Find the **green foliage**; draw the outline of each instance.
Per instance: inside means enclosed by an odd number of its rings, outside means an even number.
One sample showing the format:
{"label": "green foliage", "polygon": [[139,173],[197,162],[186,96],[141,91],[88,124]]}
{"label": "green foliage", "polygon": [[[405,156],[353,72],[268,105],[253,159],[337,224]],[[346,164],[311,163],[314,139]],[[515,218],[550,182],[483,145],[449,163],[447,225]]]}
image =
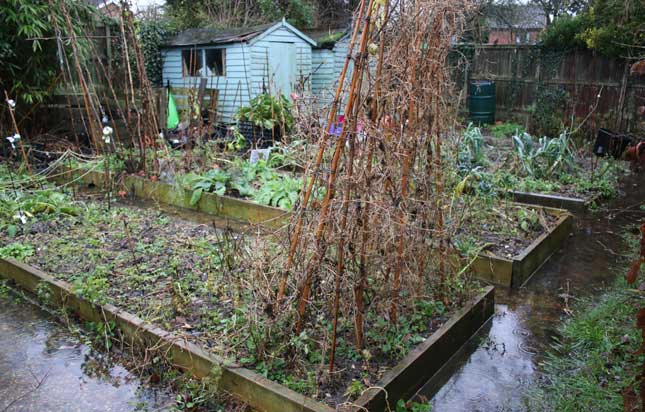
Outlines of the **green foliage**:
{"label": "green foliage", "polygon": [[198,175],[192,172],[188,174],[184,177],[184,181],[193,191],[190,202],[191,205],[196,205],[204,192],[212,192],[218,195],[225,195],[227,185],[231,179],[230,174],[221,169],[212,169],[204,174]]}
{"label": "green foliage", "polygon": [[68,196],[60,192],[53,190],[48,189],[44,190],[37,190],[30,192],[18,190],[14,192],[11,190],[6,190],[0,194],[0,228],[3,228],[12,237],[16,235],[20,226],[34,220],[38,221],[51,219],[63,216],[75,216],[80,213],[80,209],[71,200]]}
{"label": "green foliage", "polygon": [[292,103],[283,95],[278,97],[268,94],[260,94],[252,99],[248,107],[240,107],[236,113],[235,118],[240,121],[250,121],[256,126],[271,130],[278,126],[282,130],[289,131],[295,121],[291,113]]}
{"label": "green foliage", "polygon": [[298,152],[303,150],[306,145],[306,141],[302,140],[295,140],[286,145],[278,142],[271,149],[267,165],[272,168],[285,167],[295,167],[300,166],[298,156]]}
{"label": "green foliage", "polygon": [[163,62],[160,51],[162,43],[169,34],[170,31],[168,22],[158,18],[143,19],[138,26],[138,36],[143,56],[146,73],[151,83],[156,86],[162,86],[162,70]]}
{"label": "green foliage", "polygon": [[546,137],[540,138],[536,144],[533,139],[527,132],[513,136],[514,148],[518,159],[524,171],[528,176],[540,178],[546,178],[554,176],[558,176],[567,170],[570,170],[574,165],[574,156],[571,149],[567,132],[563,131],[558,138],[550,139]]}
{"label": "green foliage", "polygon": [[500,138],[509,137],[518,134],[525,133],[525,128],[521,125],[516,123],[510,122],[505,122],[503,123],[494,125],[490,128],[492,135],[496,138]]}
{"label": "green foliage", "polygon": [[301,379],[295,377],[289,374],[282,382],[282,384],[295,391],[302,394],[307,395],[312,395],[316,391],[317,387],[316,372],[314,371],[308,371],[305,378]]}
{"label": "green foliage", "polygon": [[395,412],[431,412],[432,406],[428,403],[422,403],[411,401],[407,402],[403,399],[399,399],[399,400],[396,404]]}
{"label": "green foliage", "polygon": [[573,17],[562,17],[556,20],[547,29],[542,36],[544,47],[550,49],[565,50],[575,48],[586,48],[604,56],[619,57],[642,55],[642,46],[645,42],[645,30],[643,30],[643,21],[645,21],[645,3],[641,1],[607,0],[591,0],[590,7]]}
{"label": "green foliage", "polygon": [[[17,96],[18,103],[32,104],[43,100],[59,71],[59,65],[57,59],[57,46],[55,40],[41,40],[55,35],[54,24],[60,29],[62,37],[68,37],[62,6],[50,7],[47,1],[29,0],[2,0],[0,4],[0,63],[0,89],[6,89],[10,96]],[[95,9],[84,2],[69,0],[63,0],[67,10],[71,16],[76,34],[80,36],[92,19]],[[63,51],[70,53],[69,42],[63,41]],[[81,47],[82,40],[78,41]]]}
{"label": "green foliage", "polygon": [[484,149],[484,140],[480,128],[475,126],[470,122],[465,131],[459,147],[459,166],[460,170],[470,170],[478,166],[486,166],[488,163]]}
{"label": "green foliage", "polygon": [[360,396],[366,388],[366,387],[361,381],[356,379],[352,379],[345,392],[344,395],[353,398]]}
{"label": "green foliage", "polygon": [[283,209],[290,210],[295,204],[298,198],[299,193],[302,188],[302,180],[297,178],[291,178],[287,176],[281,176],[283,177],[264,182],[254,196],[254,200],[261,204],[274,206]]}
{"label": "green foliage", "polygon": [[0,280],[0,298],[7,298],[9,295],[9,286],[7,285],[7,281],[3,280]]}
{"label": "green foliage", "polygon": [[545,49],[564,51],[572,49],[582,49],[586,46],[584,41],[578,35],[589,25],[587,12],[573,16],[566,15],[557,19],[541,33],[541,40]]}
{"label": "green foliage", "polygon": [[532,233],[540,229],[541,225],[539,214],[535,209],[521,208],[517,208],[517,220],[519,224],[519,228],[528,234]]}
{"label": "green foliage", "polygon": [[212,192],[220,196],[230,192],[237,193],[240,197],[250,198],[259,203],[287,209],[291,209],[297,200],[300,191],[302,187],[302,180],[298,178],[293,178],[277,172],[268,166],[267,162],[259,160],[254,164],[236,157],[225,169],[213,169],[203,174],[199,175],[191,172],[182,178],[183,185],[193,191],[191,198],[191,205],[197,204],[204,192]]}
{"label": "green foliage", "polygon": [[508,171],[504,170],[497,173],[494,178],[494,183],[496,187],[508,190],[517,190],[527,192],[531,192],[548,193],[558,191],[561,187],[560,182],[543,179],[540,179],[529,176],[519,177],[515,174]]}
{"label": "green foliage", "polygon": [[274,22],[284,17],[292,24],[301,28],[312,27],[316,11],[315,2],[304,0],[262,0],[242,3],[232,0],[167,0],[165,9],[173,20],[178,29],[182,30],[190,28],[211,26],[222,27],[235,27]]}
{"label": "green foliage", "polygon": [[454,239],[454,246],[461,256],[468,258],[473,258],[481,251],[481,247],[475,238],[471,236],[462,236]]}
{"label": "green foliage", "polygon": [[251,196],[256,192],[252,184],[257,180],[263,182],[270,181],[278,178],[277,173],[272,169],[268,165],[264,160],[259,160],[254,164],[244,160],[237,158],[229,169],[232,176],[230,187],[238,192],[242,197]]}
{"label": "green foliage", "polygon": [[0,257],[5,259],[9,258],[14,259],[20,261],[24,261],[28,257],[34,255],[34,249],[31,245],[27,244],[19,243],[12,243],[1,248],[0,249]]}
{"label": "green foliage", "polygon": [[52,289],[49,283],[45,281],[40,281],[36,288],[36,295],[39,301],[48,305],[51,301],[52,295]]}
{"label": "green foliage", "polygon": [[619,185],[619,180],[623,170],[619,161],[614,161],[610,159],[600,161],[595,171],[587,171],[577,170],[577,173],[562,174],[559,178],[560,183],[571,185],[580,193],[600,193],[601,197],[610,198],[616,196]]}
{"label": "green foliage", "polygon": [[639,385],[635,378],[639,375],[638,368],[643,362],[643,355],[636,355],[640,347],[640,332],[635,326],[635,314],[642,305],[638,295],[628,290],[625,282],[621,279],[602,296],[581,301],[574,309],[574,315],[559,328],[559,337],[542,362],[545,379],[540,379],[540,387],[529,394],[529,410],[573,412],[584,411],[622,411],[623,400],[621,394],[624,389]]}
{"label": "green foliage", "polygon": [[226,150],[231,151],[238,152],[242,150],[246,147],[247,143],[245,136],[240,132],[237,126],[233,126],[231,129],[233,136],[233,140],[226,142]]}
{"label": "green foliage", "polygon": [[267,20],[274,21],[281,19],[282,17],[286,17],[290,23],[298,27],[311,27],[313,23],[313,19],[314,9],[311,3],[304,0],[290,0],[286,1],[274,0],[259,0],[258,4],[262,14]]}
{"label": "green foliage", "polygon": [[90,273],[80,275],[72,284],[72,291],[80,297],[96,304],[104,304],[108,303],[108,293],[109,283],[106,277],[107,275],[105,268],[98,266]]}
{"label": "green foliage", "polygon": [[186,411],[186,412],[198,410],[207,406],[214,399],[214,392],[210,390],[208,383],[204,380],[193,380],[195,379],[185,381],[183,387],[179,389],[181,393],[176,396],[173,411]]}
{"label": "green foliage", "polygon": [[563,128],[565,107],[567,95],[567,91],[562,88],[540,85],[537,90],[535,100],[529,109],[532,128],[536,134],[540,135],[551,136],[557,135],[559,131]]}
{"label": "green foliage", "polygon": [[116,323],[111,320],[107,322],[85,322],[85,328],[93,335],[93,339],[96,344],[100,344],[104,346],[106,352],[109,352],[112,345],[112,340],[116,334]]}

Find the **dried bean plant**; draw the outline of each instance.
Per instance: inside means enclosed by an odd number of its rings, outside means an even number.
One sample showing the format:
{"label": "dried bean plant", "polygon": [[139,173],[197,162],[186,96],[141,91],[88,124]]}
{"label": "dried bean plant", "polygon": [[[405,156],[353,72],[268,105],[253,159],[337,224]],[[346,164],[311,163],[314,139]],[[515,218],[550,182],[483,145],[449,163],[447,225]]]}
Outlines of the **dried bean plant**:
{"label": "dried bean plant", "polygon": [[[450,251],[450,236],[454,229],[444,206],[448,201],[444,186],[443,141],[456,122],[456,101],[448,58],[451,45],[463,30],[464,16],[471,7],[468,1],[438,0],[363,0],[356,13],[347,57],[324,126],[315,127],[308,123],[299,125],[299,132],[317,145],[317,150],[306,170],[303,192],[288,229],[289,238],[277,250],[267,251],[257,268],[257,292],[267,305],[266,310],[276,319],[292,319],[294,336],[318,327],[315,336],[325,336],[323,347],[328,348],[329,370],[333,372],[340,318],[348,325],[353,323],[351,337],[358,351],[369,348],[365,334],[370,313],[387,319],[394,328],[402,317],[414,310],[414,301],[434,299],[449,304],[459,298],[451,288],[456,282],[457,267]],[[340,136],[329,133],[339,114],[345,114]],[[320,327],[321,319],[331,321],[331,333]]]}

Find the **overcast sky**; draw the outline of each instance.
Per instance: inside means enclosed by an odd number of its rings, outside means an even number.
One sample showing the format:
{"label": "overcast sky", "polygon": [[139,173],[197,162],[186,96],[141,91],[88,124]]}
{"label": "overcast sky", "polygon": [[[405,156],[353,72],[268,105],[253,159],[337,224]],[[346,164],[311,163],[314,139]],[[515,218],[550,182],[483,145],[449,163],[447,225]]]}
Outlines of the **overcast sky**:
{"label": "overcast sky", "polygon": [[131,3],[136,10],[141,10],[139,9],[145,8],[152,5],[161,5],[165,3],[165,0],[131,0]]}

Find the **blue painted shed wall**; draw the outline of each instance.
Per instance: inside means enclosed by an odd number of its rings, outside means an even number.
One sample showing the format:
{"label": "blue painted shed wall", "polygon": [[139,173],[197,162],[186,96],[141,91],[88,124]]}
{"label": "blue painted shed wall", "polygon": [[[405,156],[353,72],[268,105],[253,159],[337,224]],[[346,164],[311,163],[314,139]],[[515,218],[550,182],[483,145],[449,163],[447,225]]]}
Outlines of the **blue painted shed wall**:
{"label": "blue painted shed wall", "polygon": [[[252,58],[251,73],[251,91],[254,96],[262,92],[262,86],[268,86],[268,50],[269,44],[274,42],[283,43],[291,43],[295,46],[296,60],[296,71],[293,81],[298,84],[304,79],[309,77],[311,72],[312,58],[312,46],[300,37],[285,27],[280,27],[262,38],[250,44]],[[307,88],[308,84],[302,85]]]}
{"label": "blue painted shed wall", "polygon": [[334,84],[337,77],[335,69],[335,56],[333,50],[325,49],[314,49],[312,52],[312,63],[311,90],[313,94],[322,105],[328,105],[333,99],[335,91]]}
{"label": "blue painted shed wall", "polygon": [[[236,43],[231,45],[221,46],[199,46],[198,48],[212,49],[219,48],[225,48],[225,76],[213,76],[208,78],[207,88],[219,90],[218,101],[218,110],[222,116],[222,121],[230,122],[234,113],[240,106],[247,105],[250,99],[249,86],[252,81],[249,68],[251,64],[251,53],[248,45],[241,43]],[[182,70],[181,51],[191,47],[185,48],[178,48],[166,49],[162,51],[163,65],[163,76],[164,86],[169,80],[171,86],[184,88],[199,87],[200,77],[183,77]]]}
{"label": "blue painted shed wall", "polygon": [[[262,93],[262,87],[268,85],[267,55],[269,44],[273,42],[293,43],[296,50],[296,70],[294,81],[299,81],[310,77],[312,62],[312,45],[285,27],[280,27],[259,38],[255,42],[213,46],[196,46],[200,49],[226,48],[225,65],[225,75],[209,77],[207,88],[219,90],[218,105],[218,110],[222,115],[222,122],[233,122],[233,116],[240,106],[248,105],[250,100],[258,94]],[[199,87],[200,77],[183,77],[182,70],[181,51],[192,47],[169,48],[162,50],[163,66],[163,76],[164,86],[169,80],[171,86],[184,88]],[[305,89],[310,88],[310,78],[305,85]]]}

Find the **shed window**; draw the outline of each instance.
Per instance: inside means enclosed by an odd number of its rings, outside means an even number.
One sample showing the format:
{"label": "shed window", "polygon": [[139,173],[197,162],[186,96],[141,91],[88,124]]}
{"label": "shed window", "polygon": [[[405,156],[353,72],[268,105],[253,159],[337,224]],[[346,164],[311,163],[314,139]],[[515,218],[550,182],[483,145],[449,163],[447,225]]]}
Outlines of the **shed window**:
{"label": "shed window", "polygon": [[182,72],[184,76],[190,76],[194,77],[200,75],[203,63],[202,54],[202,50],[194,49],[188,50],[182,50]]}
{"label": "shed window", "polygon": [[206,76],[221,76],[225,75],[225,49],[205,49]]}
{"label": "shed window", "polygon": [[225,49],[191,49],[189,50],[182,50],[182,72],[184,77],[196,77],[217,76],[221,76],[225,75]]}

